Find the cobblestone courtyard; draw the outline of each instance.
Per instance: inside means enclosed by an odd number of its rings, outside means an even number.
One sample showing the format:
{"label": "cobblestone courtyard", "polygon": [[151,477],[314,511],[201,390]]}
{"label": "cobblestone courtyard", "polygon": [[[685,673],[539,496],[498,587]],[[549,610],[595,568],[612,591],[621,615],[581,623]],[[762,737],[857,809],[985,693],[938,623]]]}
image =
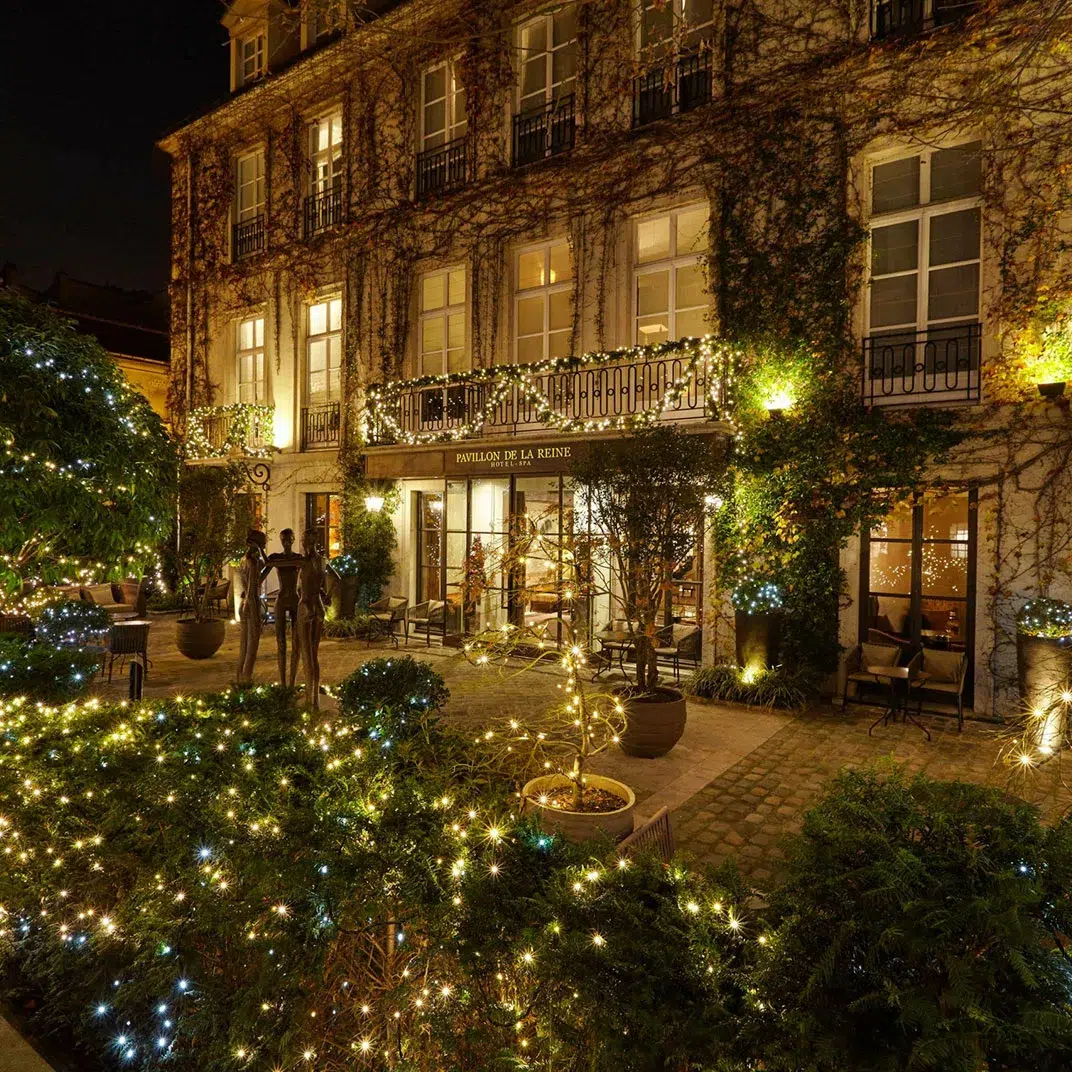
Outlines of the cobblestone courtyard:
{"label": "cobblestone courtyard", "polygon": [[[959,735],[952,719],[926,718],[932,741],[914,726],[895,724],[867,731],[878,713],[870,708],[821,708],[795,716],[720,704],[690,703],[686,735],[668,756],[655,760],[632,759],[616,752],[599,757],[597,769],[628,783],[638,795],[638,814],[645,819],[663,805],[671,809],[679,848],[699,859],[718,863],[735,854],[744,872],[761,885],[776,874],[782,859],[781,840],[799,827],[805,810],[818,798],[824,785],[843,767],[864,767],[889,758],[934,777],[1006,785],[1007,770],[997,761],[1001,744],[996,726],[969,721]],[[562,678],[550,667],[519,677],[471,667],[456,650],[417,642],[398,650],[429,661],[443,675],[451,691],[446,719],[466,732],[480,731],[554,699]],[[177,654],[174,643],[174,615],[155,615],[150,644],[151,669],[145,685],[148,696],[220,688],[232,680],[237,651],[237,628],[229,625],[225,645],[213,659],[194,663]],[[321,649],[323,682],[336,684],[364,660],[394,651],[390,644],[325,640]],[[1052,816],[1072,807],[1072,792],[1060,783],[1057,767],[1037,773],[1028,792]],[[269,628],[261,641],[256,670],[257,681],[273,681],[276,675],[275,638]],[[100,692],[117,697],[125,695],[126,675],[118,672],[112,685],[102,684]]]}

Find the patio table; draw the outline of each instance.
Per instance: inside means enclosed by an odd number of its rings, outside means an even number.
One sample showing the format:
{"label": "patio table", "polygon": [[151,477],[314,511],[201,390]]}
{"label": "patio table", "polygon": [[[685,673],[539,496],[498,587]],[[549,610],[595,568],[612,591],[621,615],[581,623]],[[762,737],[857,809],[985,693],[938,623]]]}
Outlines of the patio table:
{"label": "patio table", "polygon": [[909,710],[908,703],[912,688],[923,683],[930,676],[925,672],[920,672],[911,678],[909,668],[900,666],[867,666],[867,672],[875,677],[877,681],[887,680],[889,688],[889,694],[886,708],[880,717],[869,727],[869,736],[879,723],[886,725],[890,719],[900,715],[904,722],[910,722],[924,733],[928,741],[932,739],[928,729],[914,718]]}

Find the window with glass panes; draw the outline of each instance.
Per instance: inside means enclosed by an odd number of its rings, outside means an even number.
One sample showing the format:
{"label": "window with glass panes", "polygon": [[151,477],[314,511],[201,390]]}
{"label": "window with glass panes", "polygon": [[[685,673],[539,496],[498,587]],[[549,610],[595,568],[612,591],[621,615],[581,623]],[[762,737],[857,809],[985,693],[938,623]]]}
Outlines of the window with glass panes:
{"label": "window with glass panes", "polygon": [[417,576],[416,580],[417,602],[442,599],[443,573],[444,497],[442,493],[421,491],[416,493],[417,503]]}
{"label": "window with glass panes", "polygon": [[265,201],[265,163],[263,149],[259,149],[239,158],[237,162],[237,220],[239,224],[251,221],[263,213]]}
{"label": "window with glass panes", "polygon": [[419,359],[420,375],[439,375],[449,372],[464,371],[468,366],[465,324],[466,302],[466,280],[464,267],[456,266],[423,274],[420,281],[419,342]]}
{"label": "window with glass panes", "polygon": [[437,148],[448,142],[465,135],[467,129],[466,106],[466,92],[457,74],[453,60],[431,68],[424,73],[422,81],[422,108],[421,151]]}
{"label": "window with glass panes", "polygon": [[708,247],[708,207],[702,204],[689,206],[659,216],[635,220],[635,245],[634,296],[635,342],[644,345],[704,334],[707,329],[706,320],[710,304],[703,272],[702,257]]}
{"label": "window with glass panes", "polygon": [[237,325],[237,401],[241,403],[260,403],[266,400],[265,364],[264,353],[264,317],[252,317],[240,321]]}
{"label": "window with glass panes", "polygon": [[541,15],[523,24],[519,31],[520,65],[519,112],[537,111],[549,103],[567,96],[575,91],[577,47],[576,36],[576,13],[574,5],[569,4],[559,10]]}
{"label": "window with glass panes", "polygon": [[237,44],[238,56],[238,84],[243,85],[255,80],[264,74],[265,66],[265,35],[261,33],[255,33],[240,39]]}
{"label": "window with glass panes", "polygon": [[306,510],[306,530],[315,533],[318,550],[329,559],[338,556],[342,552],[341,535],[341,494],[329,492],[316,492],[305,494]]}
{"label": "window with glass panes", "polygon": [[336,112],[313,122],[310,126],[310,161],[311,165],[310,186],[310,194],[318,194],[341,188],[343,176],[342,133],[342,112]]}
{"label": "window with glass panes", "polygon": [[892,342],[909,342],[919,333],[936,340],[955,336],[966,324],[977,323],[980,313],[981,235],[981,148],[979,141],[942,149],[931,149],[874,164],[871,169],[871,247],[868,334]]}
{"label": "window with glass panes", "polygon": [[573,319],[573,273],[568,241],[562,240],[519,252],[516,261],[515,339],[515,360],[521,364],[549,358],[569,356]]}
{"label": "window with glass panes", "polygon": [[333,297],[308,306],[306,373],[306,398],[309,405],[339,400],[341,385],[342,336],[341,331],[341,298]]}
{"label": "window with glass panes", "polygon": [[642,0],[638,40],[641,60],[661,62],[676,56],[695,53],[711,41],[713,34],[713,0]]}

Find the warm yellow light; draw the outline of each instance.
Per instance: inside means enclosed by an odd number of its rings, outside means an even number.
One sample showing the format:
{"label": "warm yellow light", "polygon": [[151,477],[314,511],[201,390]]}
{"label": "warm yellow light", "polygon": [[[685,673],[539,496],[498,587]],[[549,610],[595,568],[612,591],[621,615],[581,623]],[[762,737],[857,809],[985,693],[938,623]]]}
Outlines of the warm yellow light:
{"label": "warm yellow light", "polygon": [[289,416],[281,410],[277,410],[273,413],[272,424],[272,441],[275,448],[281,450],[291,446],[293,442],[293,435]]}
{"label": "warm yellow light", "polygon": [[382,511],[385,501],[384,496],[374,495],[367,495],[364,501],[365,506],[367,511],[374,513],[378,513]]}

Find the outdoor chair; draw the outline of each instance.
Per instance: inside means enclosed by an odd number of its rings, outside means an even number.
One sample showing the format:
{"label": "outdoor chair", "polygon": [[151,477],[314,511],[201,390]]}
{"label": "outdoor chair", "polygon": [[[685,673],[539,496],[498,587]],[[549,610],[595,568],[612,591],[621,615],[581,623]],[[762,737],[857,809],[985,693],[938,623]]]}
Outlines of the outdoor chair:
{"label": "outdoor chair", "polygon": [[150,622],[137,622],[131,623],[117,622],[112,625],[108,641],[108,679],[111,683],[115,659],[119,657],[120,667],[128,655],[134,657],[141,656],[143,666],[146,676],[150,664],[147,653]]}
{"label": "outdoor chair", "polygon": [[119,586],[121,592],[123,604],[132,604],[134,608],[132,616],[137,619],[142,619],[147,615],[150,586],[147,577],[140,580],[131,578],[123,581]]}
{"label": "outdoor chair", "polygon": [[921,668],[926,677],[915,689],[918,702],[918,712],[922,714],[922,698],[924,694],[929,694],[951,703],[955,702],[957,709],[958,732],[962,732],[964,723],[963,698],[968,663],[967,654],[963,652],[925,648],[922,652],[922,663]]}
{"label": "outdoor chair", "polygon": [[595,673],[595,678],[611,667],[616,659],[623,676],[627,676],[624,665],[626,658],[635,659],[635,642],[630,635],[630,623],[626,620],[612,620],[596,637],[600,641],[603,664]]}
{"label": "outdoor chair", "polygon": [[376,636],[389,637],[397,648],[398,638],[395,628],[396,623],[401,623],[407,640],[409,621],[407,616],[408,598],[386,596],[370,605],[369,612],[368,642],[370,646]]}
{"label": "outdoor chair", "polygon": [[680,669],[682,660],[698,667],[700,660],[701,630],[698,626],[681,622],[661,631],[655,651],[657,661],[668,662],[672,665],[676,681],[680,683]]}
{"label": "outdoor chair", "polygon": [[111,584],[99,584],[84,587],[82,591],[85,599],[105,608],[113,619],[121,619],[125,617],[131,617],[135,615],[136,607],[135,603],[128,603],[117,597],[115,589]]}
{"label": "outdoor chair", "polygon": [[[900,645],[871,642],[869,632],[869,641],[859,645],[847,656],[842,708],[845,708],[849,702],[869,704],[873,704],[875,700],[864,698],[863,694],[865,689],[880,690],[885,694],[886,686],[866,669],[870,666],[901,666],[905,649]],[[849,693],[850,685],[856,685],[856,696],[850,698]]]}
{"label": "outdoor chair", "polygon": [[672,823],[669,810],[664,805],[649,820],[621,841],[616,848],[616,856],[620,858],[633,855],[641,851],[651,851],[661,859],[664,864],[669,865],[673,857],[675,847]]}
{"label": "outdoor chair", "polygon": [[430,647],[430,639],[432,632],[437,632],[445,639],[446,629],[446,602],[439,600],[429,600],[418,604],[408,610],[407,615],[408,627],[405,635],[408,643],[409,627],[416,633],[423,632],[426,636],[426,645]]}

